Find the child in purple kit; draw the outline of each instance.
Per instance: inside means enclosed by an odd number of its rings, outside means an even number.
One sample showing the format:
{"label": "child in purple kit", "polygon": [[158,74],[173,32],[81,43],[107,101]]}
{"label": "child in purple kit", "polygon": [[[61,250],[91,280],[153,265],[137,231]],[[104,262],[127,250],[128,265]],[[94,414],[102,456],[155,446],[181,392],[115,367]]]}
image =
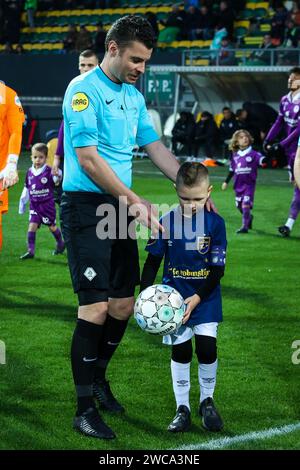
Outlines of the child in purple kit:
{"label": "child in purple kit", "polygon": [[28,232],[27,236],[28,242],[28,251],[19,258],[23,260],[34,258],[36,233],[37,229],[43,224],[48,226],[56,241],[56,248],[53,252],[53,256],[64,252],[65,246],[60,230],[56,225],[56,213],[54,197],[54,187],[59,184],[61,179],[61,172],[54,177],[51,173],[51,168],[46,163],[48,152],[48,148],[46,144],[42,143],[37,143],[32,147],[31,154],[32,166],[27,172],[25,180],[25,186],[22,193],[19,204],[19,215],[25,212],[26,203],[30,200],[30,211]]}
{"label": "child in purple kit", "polygon": [[229,147],[233,152],[228,175],[222,185],[222,190],[226,190],[229,182],[234,175],[234,189],[236,196],[236,206],[242,214],[242,227],[235,232],[240,234],[247,233],[252,227],[253,214],[252,216],[251,211],[253,207],[254,195],[255,191],[258,167],[267,161],[268,159],[252,148],[253,139],[250,133],[245,130],[238,130],[233,135]]}

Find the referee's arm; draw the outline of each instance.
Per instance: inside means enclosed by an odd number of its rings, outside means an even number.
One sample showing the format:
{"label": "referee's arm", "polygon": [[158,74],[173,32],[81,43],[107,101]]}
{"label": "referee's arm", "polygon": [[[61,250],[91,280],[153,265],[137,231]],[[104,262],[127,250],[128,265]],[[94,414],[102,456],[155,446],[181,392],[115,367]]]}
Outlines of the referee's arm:
{"label": "referee's arm", "polygon": [[162,173],[174,182],[176,181],[176,176],[180,165],[173,154],[170,152],[160,140],[158,140],[144,146],[147,153],[152,162],[162,171]]}
{"label": "referee's arm", "polygon": [[134,215],[139,222],[148,227],[154,229],[163,230],[150,203],[143,199],[143,200],[126,186],[118,177],[108,164],[98,153],[96,146],[88,146],[86,147],[79,147],[75,148],[78,159],[81,166],[97,185],[101,187],[104,191],[118,199],[121,196],[127,198],[127,204],[129,207],[133,207]]}

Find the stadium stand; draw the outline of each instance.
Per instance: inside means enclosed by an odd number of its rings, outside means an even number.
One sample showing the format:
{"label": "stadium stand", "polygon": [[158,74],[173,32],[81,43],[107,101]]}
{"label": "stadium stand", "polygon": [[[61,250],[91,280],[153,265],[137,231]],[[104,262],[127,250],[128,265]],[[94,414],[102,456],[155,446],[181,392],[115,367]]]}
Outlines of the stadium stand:
{"label": "stadium stand", "polygon": [[[161,38],[165,36],[162,22],[166,20],[171,12],[173,3],[168,0],[139,0],[119,0],[119,8],[93,9],[76,9],[37,11],[35,15],[35,28],[28,28],[26,19],[26,15],[24,11],[21,18],[22,24],[19,43],[23,46],[25,52],[36,53],[64,53],[64,41],[70,25],[74,25],[78,28],[85,25],[93,40],[96,33],[99,20],[104,26],[104,30],[108,29],[115,20],[127,14],[136,14],[145,15],[150,12],[156,15]],[[259,46],[265,33],[271,30],[271,20],[276,11],[270,9],[269,2],[252,1],[247,2],[244,9],[235,13],[234,30],[233,36],[237,46],[245,48]],[[187,41],[182,30],[180,34],[168,35],[166,40],[158,42],[158,49],[173,49],[179,51],[186,49],[211,49],[212,40],[198,41]],[[213,6],[213,12],[216,16],[216,21],[220,21],[219,2],[215,2]],[[196,59],[198,65],[207,65],[207,54]],[[5,40],[0,46],[0,51],[5,52]],[[17,43],[12,47],[16,48]]]}

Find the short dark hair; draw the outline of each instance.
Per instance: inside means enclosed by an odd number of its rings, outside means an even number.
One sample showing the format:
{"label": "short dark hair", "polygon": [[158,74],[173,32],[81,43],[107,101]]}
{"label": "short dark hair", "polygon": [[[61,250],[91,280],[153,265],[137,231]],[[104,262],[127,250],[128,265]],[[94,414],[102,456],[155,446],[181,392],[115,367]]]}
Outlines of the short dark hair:
{"label": "short dark hair", "polygon": [[94,56],[98,58],[97,54],[91,49],[87,49],[85,50],[80,53],[80,57],[89,58]]}
{"label": "short dark hair", "polygon": [[300,67],[294,67],[289,71],[289,75],[293,74],[298,75],[300,75]]}
{"label": "short dark hair", "polygon": [[190,187],[194,186],[205,181],[209,182],[209,176],[207,167],[201,163],[197,162],[184,162],[180,167],[176,177],[176,187],[182,186],[182,185]]}
{"label": "short dark hair", "polygon": [[44,143],[37,143],[33,145],[31,150],[33,151],[37,151],[42,153],[43,154],[47,157],[48,155],[48,146]]}
{"label": "short dark hair", "polygon": [[122,17],[115,21],[107,33],[105,41],[105,50],[108,51],[108,45],[110,41],[114,40],[121,49],[125,49],[131,42],[136,41],[140,42],[145,45],[148,49],[152,49],[155,45],[155,34],[153,29],[151,25],[147,19],[140,16],[132,15],[127,15]]}

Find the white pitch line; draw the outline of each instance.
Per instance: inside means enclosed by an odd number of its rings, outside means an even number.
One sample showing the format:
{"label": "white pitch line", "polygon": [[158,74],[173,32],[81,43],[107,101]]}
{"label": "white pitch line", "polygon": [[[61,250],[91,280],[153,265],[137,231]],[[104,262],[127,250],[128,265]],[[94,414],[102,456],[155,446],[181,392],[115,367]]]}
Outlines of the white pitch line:
{"label": "white pitch line", "polygon": [[232,437],[226,437],[219,439],[214,439],[205,443],[190,445],[188,445],[178,448],[172,450],[213,450],[222,449],[234,444],[239,444],[244,442],[268,439],[277,436],[288,434],[300,429],[300,421],[298,423],[287,425],[280,427],[270,428],[262,431],[252,432],[245,434],[239,435]]}

